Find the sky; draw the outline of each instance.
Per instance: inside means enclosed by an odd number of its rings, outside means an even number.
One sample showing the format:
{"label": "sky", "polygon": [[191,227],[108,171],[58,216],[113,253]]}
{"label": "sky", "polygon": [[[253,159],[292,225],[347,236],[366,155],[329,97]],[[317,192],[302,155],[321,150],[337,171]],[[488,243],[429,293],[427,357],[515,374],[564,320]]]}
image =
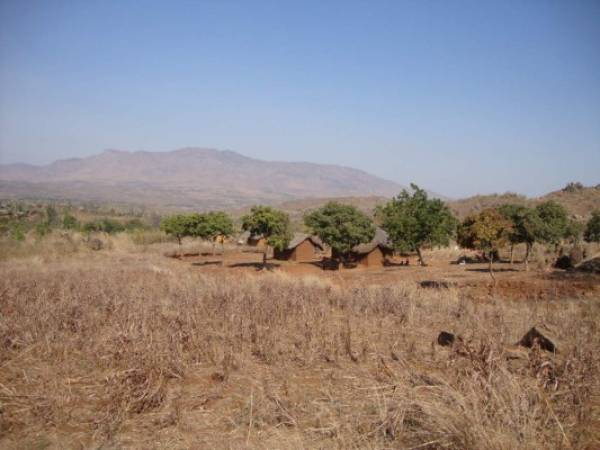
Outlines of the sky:
{"label": "sky", "polygon": [[575,180],[591,186],[600,183],[600,0],[494,1],[327,1],[118,1],[0,0],[0,163],[24,162],[43,165],[57,159],[93,155],[106,149],[163,151],[192,146],[232,150],[259,159],[329,163],[355,167],[402,184],[414,183],[450,197],[509,191],[538,196]]}

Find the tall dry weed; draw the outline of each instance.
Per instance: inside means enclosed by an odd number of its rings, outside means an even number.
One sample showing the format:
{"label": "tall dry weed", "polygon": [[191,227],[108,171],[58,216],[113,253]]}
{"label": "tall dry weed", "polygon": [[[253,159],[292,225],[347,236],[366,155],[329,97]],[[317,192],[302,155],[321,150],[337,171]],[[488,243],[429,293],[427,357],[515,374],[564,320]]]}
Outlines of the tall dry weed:
{"label": "tall dry weed", "polygon": [[[67,258],[48,265],[44,260],[3,263],[0,281],[0,447],[21,448],[42,442],[54,448],[95,447],[158,448],[424,448],[485,449],[594,448],[600,444],[598,325],[600,310],[598,300],[525,303],[465,300],[457,289],[422,289],[410,282],[383,287],[343,288],[317,277],[297,278],[277,273],[256,276],[224,271],[205,276],[163,258],[130,256],[117,251],[107,256]],[[513,348],[512,344],[534,323],[553,331],[559,354]],[[441,329],[462,335],[463,341],[451,348],[441,348],[433,342]]]}

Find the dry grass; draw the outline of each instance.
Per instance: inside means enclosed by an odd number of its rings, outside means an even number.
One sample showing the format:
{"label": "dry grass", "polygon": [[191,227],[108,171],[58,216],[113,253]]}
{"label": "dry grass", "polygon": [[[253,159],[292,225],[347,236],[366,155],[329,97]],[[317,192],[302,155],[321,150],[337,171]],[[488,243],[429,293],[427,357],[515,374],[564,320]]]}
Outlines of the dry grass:
{"label": "dry grass", "polygon": [[[358,289],[335,286],[315,277],[296,279],[278,273],[243,275],[224,272],[206,275],[151,252],[130,253],[124,250],[61,258],[49,264],[40,259],[13,260],[0,264],[0,448],[340,448],[487,449],[596,448],[600,447],[599,332],[600,304],[596,301],[566,301],[519,303],[500,301],[467,301],[453,289],[421,289],[410,283]],[[560,352],[555,355],[510,346],[533,324],[552,331]],[[465,342],[449,350],[433,344],[440,329],[462,334]]]}

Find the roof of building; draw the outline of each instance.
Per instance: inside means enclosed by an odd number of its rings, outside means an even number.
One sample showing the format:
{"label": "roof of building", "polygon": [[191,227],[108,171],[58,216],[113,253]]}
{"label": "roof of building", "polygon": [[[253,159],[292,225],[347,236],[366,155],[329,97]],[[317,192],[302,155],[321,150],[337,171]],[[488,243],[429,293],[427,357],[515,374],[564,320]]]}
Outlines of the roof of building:
{"label": "roof of building", "polygon": [[388,234],[382,229],[377,226],[374,238],[370,242],[358,245],[352,248],[352,252],[359,254],[368,254],[377,247],[379,247],[388,250],[392,249],[391,243]]}
{"label": "roof of building", "polygon": [[287,247],[288,250],[291,250],[295,248],[308,238],[312,243],[314,245],[318,247],[322,250],[324,247],[323,243],[317,236],[313,236],[303,233],[294,233],[294,235]]}

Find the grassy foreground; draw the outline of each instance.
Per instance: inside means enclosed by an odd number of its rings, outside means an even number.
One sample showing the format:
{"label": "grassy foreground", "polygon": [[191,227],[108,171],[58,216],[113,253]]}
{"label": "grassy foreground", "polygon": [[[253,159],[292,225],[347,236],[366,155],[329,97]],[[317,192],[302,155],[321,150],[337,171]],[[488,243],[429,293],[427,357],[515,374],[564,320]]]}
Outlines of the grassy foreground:
{"label": "grassy foreground", "polygon": [[[3,262],[0,266],[0,448],[322,448],[487,449],[598,448],[600,444],[600,332],[600,302],[594,301],[513,302],[463,299],[460,292],[452,289],[423,289],[407,282],[385,287],[345,288],[316,277],[294,278],[281,274],[202,273],[152,252],[106,252],[99,254],[66,256],[50,264],[38,257]],[[532,325],[551,332],[559,351],[557,355],[512,346]],[[465,342],[450,349],[434,343],[441,329],[461,334]]]}

